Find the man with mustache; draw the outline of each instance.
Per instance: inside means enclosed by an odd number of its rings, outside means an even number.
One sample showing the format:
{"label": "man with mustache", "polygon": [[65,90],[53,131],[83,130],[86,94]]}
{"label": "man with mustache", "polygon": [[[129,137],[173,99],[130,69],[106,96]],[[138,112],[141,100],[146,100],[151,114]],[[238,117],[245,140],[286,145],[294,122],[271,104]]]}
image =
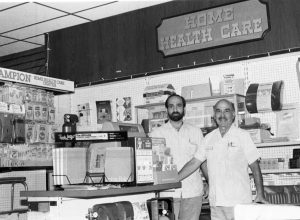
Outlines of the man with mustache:
{"label": "man with mustache", "polygon": [[[235,112],[233,103],[225,99],[217,101],[214,107],[214,118],[219,128],[206,135],[201,147],[199,147],[193,159],[188,162],[179,173],[179,179],[184,179],[196,170],[207,159],[208,178],[209,184],[209,200],[211,211],[211,220],[234,220],[234,206],[238,204],[252,203],[252,195],[248,170],[248,165],[252,172],[257,192],[255,202],[260,203],[269,203],[265,200],[264,193],[263,182],[261,172],[259,165],[259,154],[250,136],[246,131],[234,126],[233,123],[235,119]],[[205,157],[203,157],[203,148],[205,149]]]}
{"label": "man with mustache", "polygon": [[[192,159],[203,138],[202,130],[194,126],[183,121],[183,118],[185,114],[186,101],[183,97],[175,94],[169,96],[165,102],[165,106],[168,114],[168,122],[151,132],[150,137],[156,137],[165,138],[167,147],[170,148],[171,154],[178,169],[181,169],[185,163]],[[196,172],[181,182],[183,187],[172,192],[161,192],[159,195],[174,198],[174,211],[176,220],[199,220],[202,204],[203,188],[203,184],[200,172]]]}

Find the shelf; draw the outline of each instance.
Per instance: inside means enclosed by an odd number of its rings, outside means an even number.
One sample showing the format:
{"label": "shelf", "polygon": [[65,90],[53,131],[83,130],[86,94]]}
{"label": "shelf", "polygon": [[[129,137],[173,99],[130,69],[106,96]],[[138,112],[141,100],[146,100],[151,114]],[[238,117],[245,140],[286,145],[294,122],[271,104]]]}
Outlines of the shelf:
{"label": "shelf", "polygon": [[121,188],[94,190],[77,190],[55,191],[21,191],[20,194],[21,197],[62,197],[73,198],[88,199],[97,198],[110,197],[128,195],[147,193],[155,192],[159,192],[165,190],[177,188],[181,188],[181,184],[182,183],[178,182],[177,183],[173,183],[153,185],[148,185],[131,187]]}
{"label": "shelf", "polygon": [[48,170],[52,170],[53,168],[52,164],[51,166],[37,165],[39,166],[21,166],[17,167],[19,166],[11,167],[0,167],[0,173],[16,171],[21,171],[38,170],[44,170],[44,169]]}
{"label": "shelf", "polygon": [[261,170],[262,174],[279,174],[283,173],[281,174],[292,173],[300,173],[300,169],[287,169],[277,170],[273,169],[275,170]]}
{"label": "shelf", "polygon": [[275,147],[290,146],[295,146],[299,145],[300,147],[300,141],[290,141],[288,142],[274,142],[262,143],[256,144],[257,149],[258,148],[271,147]]}
{"label": "shelf", "polygon": [[[237,94],[226,94],[228,95],[213,96],[200,98],[192,99],[187,99],[186,101],[187,105],[189,103],[200,101],[207,101],[211,100],[222,99],[231,98],[235,96],[245,97],[245,96]],[[164,105],[164,102],[159,102],[161,103],[154,103],[142,105],[135,106],[135,108],[143,109],[147,109],[151,107]]]}
{"label": "shelf", "polygon": [[[282,170],[276,169],[270,169],[268,170],[261,170],[261,173],[264,174],[280,174],[295,173],[300,173],[300,169],[280,169]],[[249,174],[252,174],[251,170],[249,170]]]}

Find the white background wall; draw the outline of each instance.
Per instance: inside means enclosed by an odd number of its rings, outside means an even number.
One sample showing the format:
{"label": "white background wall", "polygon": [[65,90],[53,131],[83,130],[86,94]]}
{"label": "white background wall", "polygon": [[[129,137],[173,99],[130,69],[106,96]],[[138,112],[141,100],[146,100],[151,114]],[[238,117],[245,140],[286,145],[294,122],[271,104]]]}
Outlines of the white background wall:
{"label": "white background wall", "polygon": [[[184,86],[206,83],[211,79],[213,90],[217,87],[224,74],[234,74],[236,78],[245,78],[245,93],[250,83],[262,83],[283,80],[284,82],[283,104],[299,103],[299,94],[300,96],[296,67],[298,59],[300,55],[299,51],[285,54],[266,57],[211,66],[179,71],[133,79],[98,85],[79,88],[76,88],[74,94],[57,96],[55,102],[57,112],[56,117],[56,122],[60,127],[63,123],[63,114],[68,113],[77,114],[77,104],[89,103],[91,107],[91,125],[86,127],[78,127],[77,130],[97,130],[101,129],[101,125],[97,125],[96,101],[111,100],[113,121],[116,121],[116,98],[121,97],[131,97],[133,107],[132,111],[133,117],[132,123],[136,123],[136,110],[134,106],[144,104],[143,93],[146,86],[166,83],[170,83],[175,87],[176,93],[181,94],[181,88]],[[271,124],[273,132],[276,132],[276,114],[272,113],[255,114],[252,116],[260,117],[262,122]]]}

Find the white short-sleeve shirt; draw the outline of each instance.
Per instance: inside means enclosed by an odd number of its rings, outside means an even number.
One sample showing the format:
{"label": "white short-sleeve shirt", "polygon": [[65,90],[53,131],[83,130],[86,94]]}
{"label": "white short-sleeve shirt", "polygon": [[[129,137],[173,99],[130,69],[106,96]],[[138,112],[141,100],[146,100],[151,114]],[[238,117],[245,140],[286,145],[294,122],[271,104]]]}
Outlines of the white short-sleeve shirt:
{"label": "white short-sleeve shirt", "polygon": [[[218,128],[207,135],[202,143],[205,148],[207,162],[209,181],[209,198],[211,206],[233,206],[237,204],[250,203],[252,202],[252,195],[250,182],[250,178],[248,172],[248,165],[256,161],[260,157],[256,147],[247,131],[241,129],[234,126],[231,126],[227,133],[222,137]],[[196,159],[203,160],[202,153],[200,150],[195,154]]]}
{"label": "white short-sleeve shirt", "polygon": [[[190,124],[184,122],[182,126],[178,132],[169,122],[168,122],[150,133],[149,137],[158,137],[166,139],[166,146],[170,148],[174,161],[177,166],[178,171],[190,160],[192,159],[194,155],[201,143],[203,139],[203,135],[201,129],[194,126]],[[203,184],[201,174],[199,170],[198,170],[182,181],[182,188],[176,189],[172,193],[164,192],[159,193],[162,196],[171,196],[175,198],[190,198],[202,195],[203,193]]]}

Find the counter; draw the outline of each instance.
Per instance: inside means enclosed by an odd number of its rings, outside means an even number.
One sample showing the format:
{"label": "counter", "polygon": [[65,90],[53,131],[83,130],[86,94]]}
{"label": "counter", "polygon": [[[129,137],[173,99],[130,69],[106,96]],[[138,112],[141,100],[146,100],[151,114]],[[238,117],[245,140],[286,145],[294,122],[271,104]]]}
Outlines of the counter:
{"label": "counter", "polygon": [[167,183],[169,184],[149,185],[112,189],[91,190],[73,189],[75,190],[70,189],[62,191],[21,191],[20,193],[21,197],[27,197],[30,211],[28,213],[27,219],[30,220],[67,220],[65,219],[80,220],[85,219],[88,213],[88,209],[93,207],[95,204],[99,204],[123,201],[130,201],[131,203],[140,204],[144,207],[147,200],[159,196],[159,191],[170,190],[181,187],[181,183]]}

